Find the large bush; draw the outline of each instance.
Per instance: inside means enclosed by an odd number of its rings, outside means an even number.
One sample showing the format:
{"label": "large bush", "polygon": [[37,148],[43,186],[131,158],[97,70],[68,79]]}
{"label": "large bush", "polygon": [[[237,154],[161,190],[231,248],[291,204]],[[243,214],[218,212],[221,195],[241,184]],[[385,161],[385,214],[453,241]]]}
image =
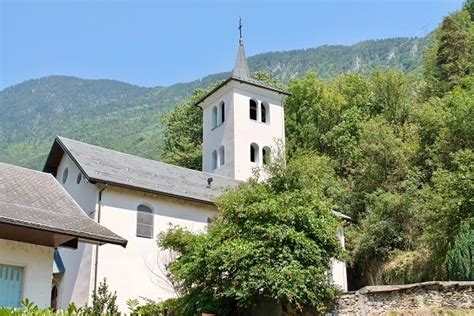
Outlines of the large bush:
{"label": "large bush", "polygon": [[313,156],[304,156],[295,159],[285,167],[283,163],[276,163],[267,171],[270,175],[266,182],[259,182],[255,180],[245,183],[221,196],[216,202],[221,214],[210,226],[208,233],[194,234],[181,228],[176,228],[162,235],[159,242],[160,246],[176,251],[181,256],[169,266],[170,274],[177,282],[184,296],[180,301],[180,314],[193,315],[197,312],[215,312],[227,314],[236,308],[246,309],[262,301],[273,301],[284,308],[290,308],[302,311],[323,312],[337,293],[327,276],[331,258],[343,256],[337,236],[337,220],[330,210],[336,206],[335,201],[342,193],[328,158]]}

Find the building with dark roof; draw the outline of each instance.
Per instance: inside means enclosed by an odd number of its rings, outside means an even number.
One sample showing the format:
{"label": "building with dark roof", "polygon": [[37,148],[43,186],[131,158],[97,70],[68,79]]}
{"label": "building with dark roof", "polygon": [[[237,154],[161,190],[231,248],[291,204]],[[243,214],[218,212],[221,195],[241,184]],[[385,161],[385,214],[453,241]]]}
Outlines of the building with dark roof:
{"label": "building with dark roof", "polygon": [[[117,303],[122,311],[127,311],[126,300],[143,297],[157,301],[175,297],[175,291],[166,276],[166,264],[172,260],[172,254],[159,248],[156,243],[156,236],[174,226],[183,227],[193,232],[203,232],[212,218],[219,215],[213,200],[227,190],[235,187],[252,176],[255,168],[259,169],[273,159],[285,143],[284,102],[288,92],[251,78],[245,55],[243,41],[240,37],[235,67],[231,76],[195,104],[203,109],[203,171],[191,170],[135,156],[61,137],[55,139],[43,170],[52,174],[94,221],[128,240],[127,249],[106,245],[99,247],[79,242],[78,252],[60,248],[60,254],[66,271],[58,287],[58,306],[64,309],[71,301],[80,306],[90,303],[92,293],[102,279],[106,277],[110,289],[117,292]],[[334,281],[343,289],[347,288],[344,262],[334,261],[331,273]],[[342,229],[339,236],[343,244]]]}
{"label": "building with dark roof", "polygon": [[89,218],[86,214],[54,177],[49,174],[10,165],[0,162],[0,306],[19,306],[21,298],[27,298],[40,306],[49,307],[53,272],[53,262],[60,263],[60,258],[53,260],[54,247],[66,247],[70,249],[77,249],[79,242],[98,245],[109,244],[119,245],[125,247],[128,241]]}
{"label": "building with dark roof", "polygon": [[170,254],[161,252],[156,243],[156,236],[173,225],[179,225],[196,232],[205,230],[209,221],[218,214],[213,200],[225,191],[238,185],[241,181],[218,175],[180,167],[123,153],[58,136],[54,141],[43,170],[51,174],[86,212],[96,222],[128,240],[127,249],[105,245],[99,248],[93,245],[79,242],[77,252],[62,247],[59,251],[66,272],[58,284],[58,308],[64,308],[72,301],[79,307],[90,303],[92,292],[105,277],[111,290],[117,291],[119,305],[122,311],[126,311],[126,301],[130,298],[147,297],[153,299],[162,299],[174,296],[172,285],[167,280],[164,267]]}

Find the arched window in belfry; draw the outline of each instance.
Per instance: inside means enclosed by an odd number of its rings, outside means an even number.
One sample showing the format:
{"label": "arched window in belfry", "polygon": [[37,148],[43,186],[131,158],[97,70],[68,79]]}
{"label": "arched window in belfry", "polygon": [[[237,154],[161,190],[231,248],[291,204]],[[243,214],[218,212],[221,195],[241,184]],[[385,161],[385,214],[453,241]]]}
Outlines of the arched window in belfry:
{"label": "arched window in belfry", "polygon": [[250,161],[256,163],[260,162],[259,161],[259,148],[257,144],[253,143],[250,146]]}
{"label": "arched window in belfry", "polygon": [[218,123],[218,110],[216,106],[215,105],[212,109],[212,116],[211,127],[213,128],[217,127]]}
{"label": "arched window in belfry", "polygon": [[221,120],[221,124],[225,122],[225,103],[223,100],[220,104],[220,108]]}
{"label": "arched window in belfry", "polygon": [[224,146],[221,146],[219,149],[219,165],[221,166],[225,164],[225,150]]}
{"label": "arched window in belfry", "polygon": [[257,101],[253,100],[255,99],[250,99],[249,104],[249,115],[251,120],[257,120]]}
{"label": "arched window in belfry", "polygon": [[261,102],[261,122],[266,123],[270,122],[269,121],[269,107],[267,102]]}
{"label": "arched window in belfry", "polygon": [[211,167],[212,171],[216,170],[218,166],[218,155],[217,150],[214,150],[212,153],[212,155],[211,160],[212,158]]}
{"label": "arched window in belfry", "polygon": [[269,147],[265,146],[262,150],[262,159],[263,165],[266,165],[270,163],[271,159],[271,149]]}

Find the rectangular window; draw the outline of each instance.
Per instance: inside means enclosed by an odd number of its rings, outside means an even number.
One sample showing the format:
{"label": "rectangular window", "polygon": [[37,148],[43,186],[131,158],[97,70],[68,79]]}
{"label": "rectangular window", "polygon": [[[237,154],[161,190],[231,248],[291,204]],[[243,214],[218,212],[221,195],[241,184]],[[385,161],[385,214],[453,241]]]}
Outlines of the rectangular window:
{"label": "rectangular window", "polygon": [[154,216],[151,209],[143,205],[139,205],[139,210],[137,210],[137,230],[136,235],[139,237],[149,238],[153,238],[153,228]]}
{"label": "rectangular window", "polygon": [[7,265],[0,264],[0,306],[11,307],[20,307],[21,298],[24,272],[22,267]]}

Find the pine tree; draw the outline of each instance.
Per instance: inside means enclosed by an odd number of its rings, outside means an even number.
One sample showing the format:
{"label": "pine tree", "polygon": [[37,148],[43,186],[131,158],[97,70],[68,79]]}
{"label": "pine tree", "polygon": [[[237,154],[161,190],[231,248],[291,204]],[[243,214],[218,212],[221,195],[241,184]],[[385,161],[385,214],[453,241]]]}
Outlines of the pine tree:
{"label": "pine tree", "polygon": [[446,269],[448,280],[467,281],[474,280],[474,219],[472,219],[465,224],[463,229],[456,238],[454,246],[447,254],[446,263]]}

